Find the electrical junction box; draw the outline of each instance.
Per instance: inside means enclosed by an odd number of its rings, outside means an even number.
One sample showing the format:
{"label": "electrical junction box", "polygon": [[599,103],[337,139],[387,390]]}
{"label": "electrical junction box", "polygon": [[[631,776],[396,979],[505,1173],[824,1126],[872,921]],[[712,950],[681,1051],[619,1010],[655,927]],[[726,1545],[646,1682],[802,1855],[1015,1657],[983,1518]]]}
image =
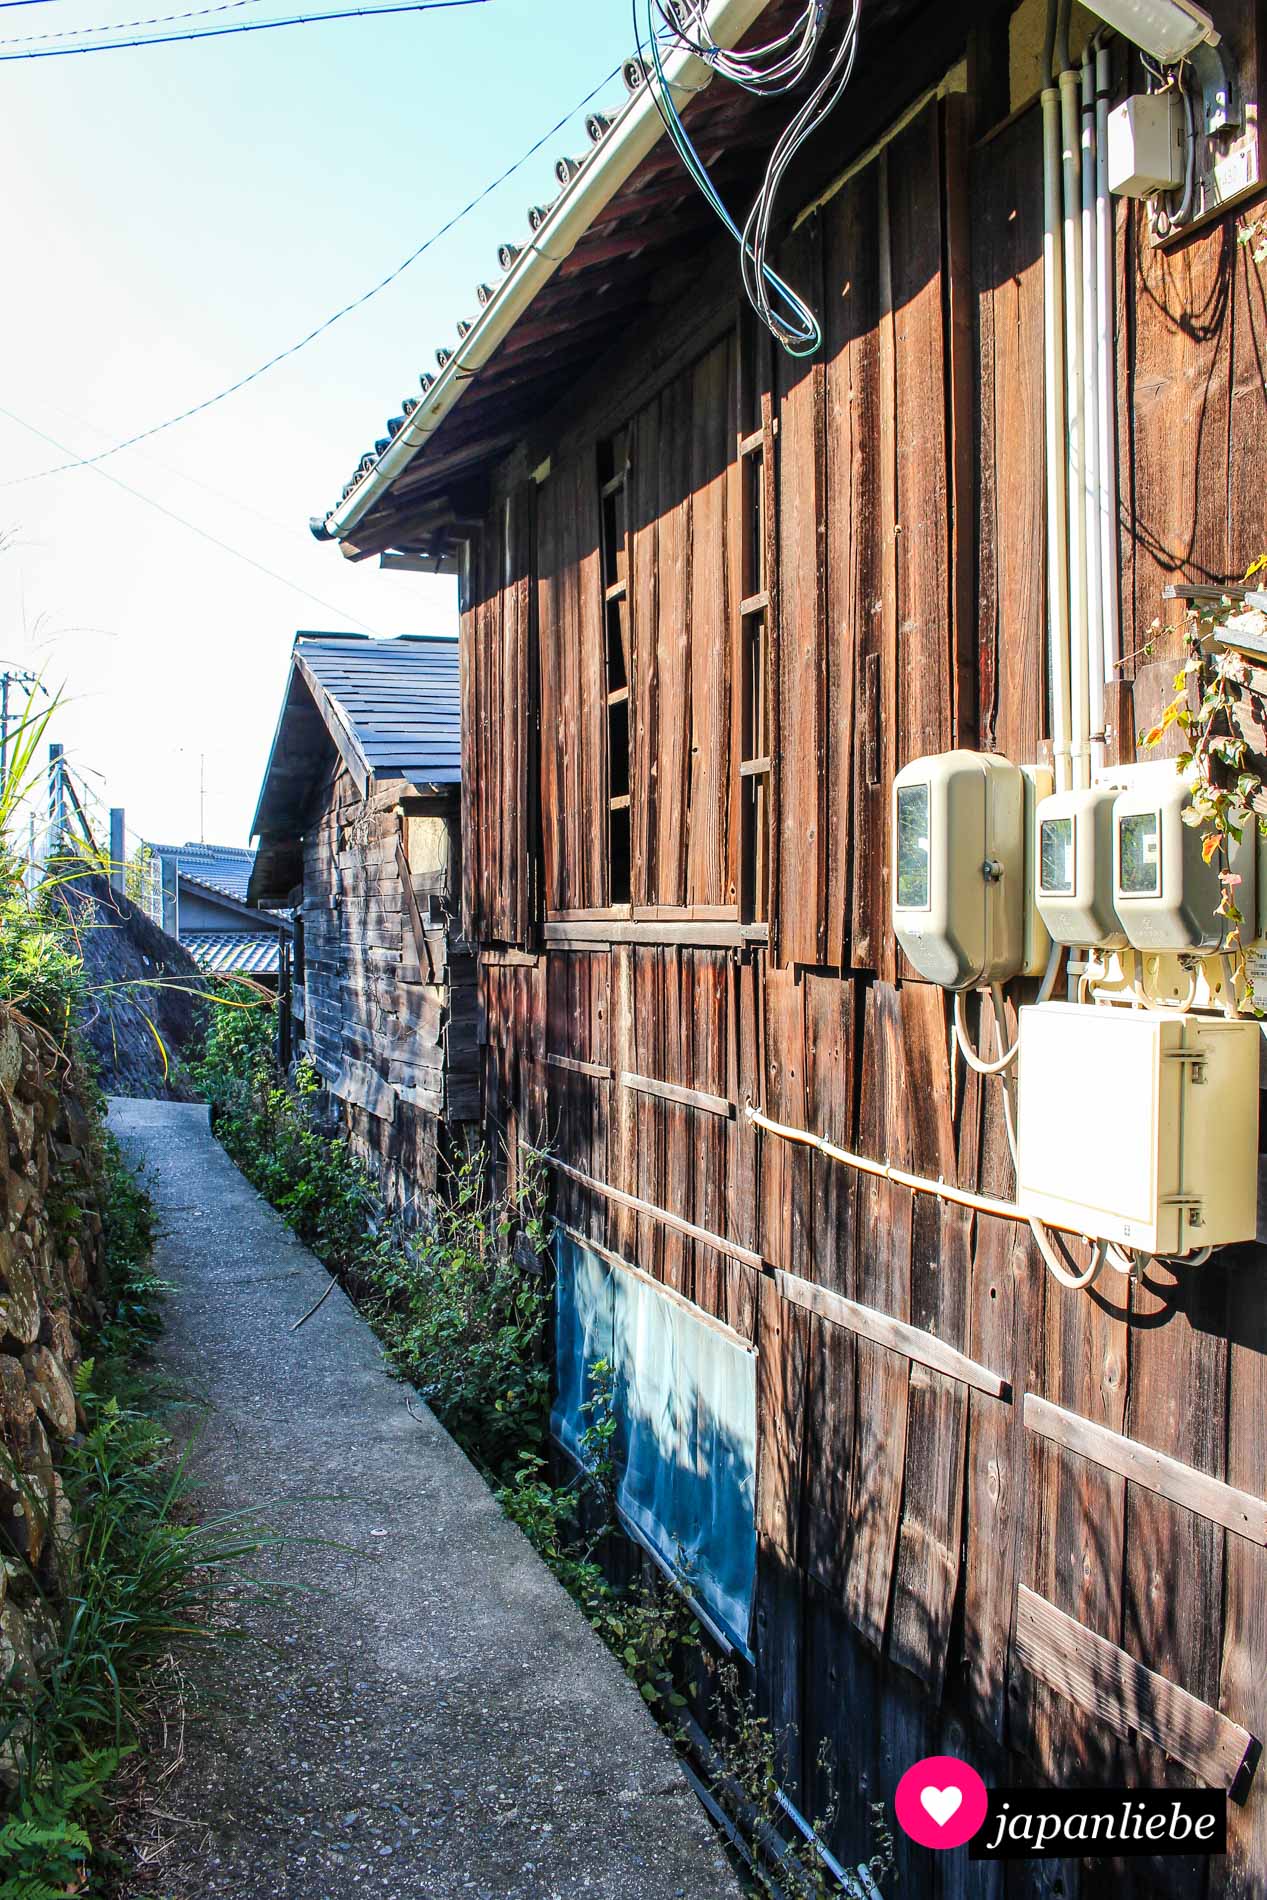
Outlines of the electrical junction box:
{"label": "electrical junction box", "polygon": [[1115,788],[1099,783],[1087,789],[1059,793],[1042,800],[1037,806],[1034,855],[1038,870],[1034,902],[1053,941],[1069,946],[1124,947],[1128,941],[1114,907],[1113,858]]}
{"label": "electrical junction box", "polygon": [[1174,86],[1161,91],[1131,96],[1109,113],[1107,165],[1110,192],[1139,200],[1182,188],[1185,178],[1187,131],[1182,96]]}
{"label": "electrical junction box", "polygon": [[[892,792],[893,926],[902,948],[921,976],[950,990],[965,990],[1042,970],[1049,945],[1027,894],[1027,812],[1032,823],[1033,778],[1000,755],[958,750],[913,761],[898,772]],[[1049,775],[1039,789],[1050,789]]]}
{"label": "electrical junction box", "polygon": [[1166,1011],[1052,1002],[1019,1011],[1018,1203],[1026,1216],[1152,1254],[1174,1254],[1254,1239],[1257,1227],[1259,1028],[1255,1021]]}
{"label": "electrical junction box", "polygon": [[[1204,858],[1202,828],[1183,822],[1190,803],[1190,787],[1171,761],[1162,761],[1131,769],[1127,789],[1120,791],[1114,802],[1113,904],[1129,943],[1141,951],[1211,955],[1223,948],[1230,925],[1217,911],[1222,899],[1219,856],[1208,864]],[[1256,913],[1256,845],[1252,826],[1247,826],[1241,843],[1230,847],[1227,866],[1241,877],[1235,898],[1252,935]]]}

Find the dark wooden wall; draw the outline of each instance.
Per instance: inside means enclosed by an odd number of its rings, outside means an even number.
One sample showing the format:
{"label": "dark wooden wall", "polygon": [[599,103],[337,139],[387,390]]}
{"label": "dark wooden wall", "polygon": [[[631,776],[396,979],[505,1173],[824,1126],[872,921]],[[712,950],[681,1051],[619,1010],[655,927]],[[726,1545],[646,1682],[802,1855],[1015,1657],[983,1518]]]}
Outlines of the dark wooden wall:
{"label": "dark wooden wall", "polygon": [[[397,1207],[436,1191],[445,1126],[473,1121],[479,1115],[474,960],[461,939],[454,914],[460,865],[457,797],[419,800],[404,783],[372,784],[367,796],[338,762],[316,790],[304,838],[302,983],[294,985],[295,1053],[310,1060],[325,1082],[328,1099],[354,1148],[378,1176],[388,1204]],[[410,825],[429,821],[443,829],[448,846],[441,868],[409,872]]]}
{"label": "dark wooden wall", "polygon": [[[893,773],[908,758],[965,742],[1033,760],[1045,736],[1041,140],[1037,107],[983,132],[968,96],[934,102],[796,227],[784,259],[826,315],[827,347],[809,364],[764,359],[737,318],[702,317],[693,349],[649,348],[606,366],[603,388],[548,421],[519,470],[551,451],[548,476],[508,481],[473,557],[463,619],[462,666],[470,743],[466,904],[479,955],[486,1114],[507,1142],[546,1137],[559,1160],[558,1212],[755,1339],[759,1352],[757,1688],[780,1731],[788,1791],[808,1810],[823,1800],[818,1751],[826,1740],[842,1794],[837,1846],[855,1858],[869,1851],[869,1808],[921,1754],[966,1754],[989,1779],[1178,1786],[1219,1779],[1230,1723],[1267,1738],[1267,1550],[1228,1524],[1230,1486],[1262,1499],[1267,1483],[1267,1255],[1251,1247],[1196,1268],[1072,1295],[1049,1279],[1024,1229],[923,1199],[752,1131],[744,1104],[879,1157],[1009,1198],[1014,1191],[996,1087],[949,1063],[946,998],[902,966],[889,925],[888,802]],[[1170,649],[1140,657],[1168,580],[1236,577],[1267,544],[1265,278],[1231,216],[1161,253],[1135,212],[1119,206],[1118,360],[1125,668],[1109,699],[1118,753],[1169,692]],[[1267,1781],[1232,1805],[1227,1862],[1017,1863],[1005,1872],[902,1846],[903,1891],[924,1895],[1177,1894],[1267,1893]],[[773,809],[769,919],[742,909],[737,657],[745,525],[740,443],[763,430],[769,498]],[[630,904],[612,910],[604,810],[606,779],[598,445],[616,429],[629,444],[632,858]],[[1152,1671],[1156,1742],[1089,1698],[1056,1653],[1063,1615],[1103,1641],[1109,1669]],[[1158,1492],[1106,1464],[1123,1438],[1166,1454],[1191,1475]],[[1091,1456],[1058,1443],[1061,1420],[1037,1400],[1107,1429]],[[874,1315],[903,1322],[905,1346],[879,1342]],[[1251,47],[1261,10],[1244,5],[1236,24]],[[637,389],[614,415],[611,388]]]}

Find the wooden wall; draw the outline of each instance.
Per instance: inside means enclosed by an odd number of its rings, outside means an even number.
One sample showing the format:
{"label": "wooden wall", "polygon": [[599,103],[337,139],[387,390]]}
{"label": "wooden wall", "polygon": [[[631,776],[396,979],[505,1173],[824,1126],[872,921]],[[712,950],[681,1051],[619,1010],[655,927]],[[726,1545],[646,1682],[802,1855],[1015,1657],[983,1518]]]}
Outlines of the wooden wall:
{"label": "wooden wall", "polygon": [[[743,1331],[759,1348],[757,1690],[781,1733],[788,1792],[808,1810],[823,1802],[819,1744],[827,1742],[841,1798],[836,1845],[854,1858],[870,1851],[869,1814],[913,1759],[942,1750],[973,1758],[990,1781],[1225,1786],[1245,1736],[1267,1733],[1267,1312],[1267,1255],[1254,1248],[1075,1295],[1051,1281],[1023,1228],[944,1207],[752,1131],[745,1104],[888,1160],[1011,1197],[998,1087],[950,1064],[946,999],[901,964],[889,926],[888,792],[903,760],[963,742],[1032,760],[1045,736],[1041,148],[1037,107],[982,134],[969,96],[930,104],[795,229],[785,260],[826,314],[827,346],[811,363],[760,364],[740,323],[704,323],[692,354],[649,350],[606,366],[588,397],[548,420],[517,469],[552,458],[544,481],[508,478],[472,569],[463,622],[464,695],[477,720],[466,905],[480,956],[486,1114],[507,1141],[547,1139],[560,1161],[559,1213]],[[1165,648],[1140,656],[1168,580],[1236,577],[1267,544],[1265,276],[1229,216],[1163,254],[1119,207],[1124,683],[1110,695],[1115,747],[1124,757],[1174,671]],[[903,1891],[926,1895],[1181,1895],[1267,1893],[1267,1780],[1240,1777],[1227,1862],[1015,1863],[1006,1871],[901,1846]],[[772,891],[768,922],[741,909],[737,636],[743,581],[742,441],[763,430],[771,504]],[[612,909],[602,813],[605,791],[598,443],[628,431],[633,881],[629,904]],[[1098,1658],[1103,1695],[1071,1667],[1072,1654]],[[639,387],[622,414],[599,384]],[[1144,1469],[1135,1446],[1174,1462]]]}
{"label": "wooden wall", "polygon": [[[451,922],[459,873],[457,798],[418,800],[403,783],[373,784],[367,797],[341,764],[333,765],[316,791],[304,839],[302,983],[295,981],[295,1052],[310,1059],[324,1080],[329,1100],[354,1148],[379,1177],[388,1204],[399,1208],[436,1190],[445,1126],[476,1120],[479,1110],[476,1045],[474,961]],[[411,843],[411,826],[431,826],[425,853]],[[409,870],[425,857],[429,870]]]}

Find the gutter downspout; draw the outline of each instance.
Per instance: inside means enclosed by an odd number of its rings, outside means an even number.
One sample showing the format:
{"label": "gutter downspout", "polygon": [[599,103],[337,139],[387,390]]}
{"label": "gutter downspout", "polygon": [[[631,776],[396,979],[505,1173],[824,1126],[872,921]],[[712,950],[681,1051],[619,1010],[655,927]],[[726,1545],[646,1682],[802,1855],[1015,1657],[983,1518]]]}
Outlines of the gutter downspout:
{"label": "gutter downspout", "polygon": [[[659,141],[665,130],[650,84],[632,94],[593,155],[580,169],[513,263],[501,286],[377,463],[348,497],[313,528],[319,539],[345,539],[443,423],[475,373],[481,369],[597,217]],[[714,0],[707,13],[708,30],[721,48],[731,49],[768,6],[771,0]],[[711,67],[681,48],[664,63],[669,89],[680,111],[714,79]]]}

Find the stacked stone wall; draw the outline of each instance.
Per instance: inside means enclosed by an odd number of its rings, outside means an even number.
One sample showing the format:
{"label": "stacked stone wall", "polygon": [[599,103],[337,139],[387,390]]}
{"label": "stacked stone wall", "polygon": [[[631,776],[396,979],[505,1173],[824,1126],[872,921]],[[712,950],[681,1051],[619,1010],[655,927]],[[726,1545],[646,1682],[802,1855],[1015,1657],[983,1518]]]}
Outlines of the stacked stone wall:
{"label": "stacked stone wall", "polygon": [[32,1679],[49,1629],[41,1602],[55,1588],[70,1518],[58,1467],[65,1449],[82,1423],[73,1383],[89,1330],[101,1315],[96,1293],[102,1268],[102,1223],[99,1203],[96,1126],[83,1081],[30,1022],[0,1004],[0,1681]]}

